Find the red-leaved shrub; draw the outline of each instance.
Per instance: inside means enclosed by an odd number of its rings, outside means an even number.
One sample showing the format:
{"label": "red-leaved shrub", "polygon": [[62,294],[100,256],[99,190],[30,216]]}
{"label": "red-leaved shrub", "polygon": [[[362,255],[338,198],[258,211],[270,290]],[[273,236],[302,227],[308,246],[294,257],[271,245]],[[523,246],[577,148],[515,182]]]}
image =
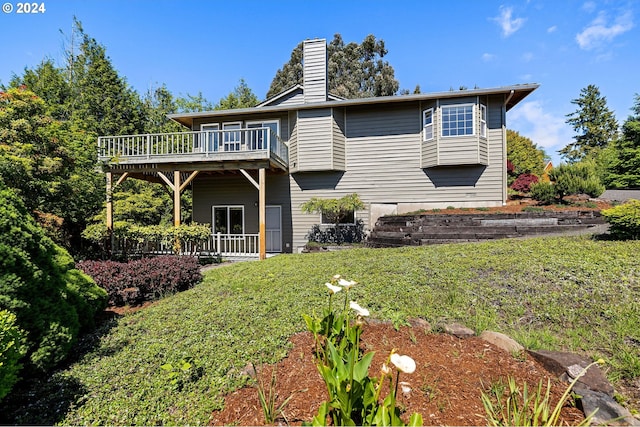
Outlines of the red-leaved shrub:
{"label": "red-leaved shrub", "polygon": [[518,176],[515,181],[511,184],[510,188],[516,191],[526,193],[530,192],[530,188],[531,184],[538,182],[538,176],[531,174],[525,173]]}
{"label": "red-leaved shrub", "polygon": [[85,261],[77,263],[78,267],[93,278],[99,286],[103,287],[109,293],[109,304],[114,306],[131,305],[139,304],[144,301],[159,299],[165,295],[171,294],[191,288],[202,279],[198,262],[195,257],[185,256],[162,256],[153,258],[145,258],[125,263],[110,261]]}

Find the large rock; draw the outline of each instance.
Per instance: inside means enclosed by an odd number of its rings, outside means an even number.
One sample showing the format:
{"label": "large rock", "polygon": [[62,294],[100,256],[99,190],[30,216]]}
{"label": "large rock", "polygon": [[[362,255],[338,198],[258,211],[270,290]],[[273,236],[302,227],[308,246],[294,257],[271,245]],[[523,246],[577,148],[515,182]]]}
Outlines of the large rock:
{"label": "large rock", "polygon": [[[529,354],[539,362],[550,372],[562,379],[571,382],[581,370],[587,367],[592,361],[573,353],[540,350],[538,351],[529,351]],[[583,376],[578,379],[574,388],[578,393],[585,389],[607,394],[608,396],[613,397],[614,389],[598,366],[594,365],[589,368]]]}
{"label": "large rock", "polygon": [[470,337],[475,336],[475,332],[471,329],[465,326],[458,323],[454,323],[450,324],[446,324],[442,325],[443,330],[448,334],[455,336],[459,338],[466,338]]}
{"label": "large rock", "polygon": [[605,393],[598,392],[584,389],[579,392],[580,397],[576,402],[578,407],[588,416],[596,411],[591,423],[593,425],[622,426],[640,426],[640,421],[634,418],[629,411],[621,406],[611,397]]}
{"label": "large rock", "polygon": [[480,334],[480,338],[504,350],[513,354],[518,353],[524,351],[524,347],[508,336],[504,334],[498,332],[490,331],[484,331]]}

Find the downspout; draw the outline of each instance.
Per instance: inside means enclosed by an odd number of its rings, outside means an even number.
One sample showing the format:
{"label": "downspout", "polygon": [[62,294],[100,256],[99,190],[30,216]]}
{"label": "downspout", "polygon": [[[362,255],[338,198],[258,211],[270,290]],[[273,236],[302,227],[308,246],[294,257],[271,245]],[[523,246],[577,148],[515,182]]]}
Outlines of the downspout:
{"label": "downspout", "polygon": [[506,106],[513,96],[515,91],[512,89],[503,104],[503,131],[502,135],[503,141],[502,147],[503,153],[502,159],[503,159],[502,169],[503,195],[503,199],[502,203],[504,207],[507,203],[507,152],[506,129]]}

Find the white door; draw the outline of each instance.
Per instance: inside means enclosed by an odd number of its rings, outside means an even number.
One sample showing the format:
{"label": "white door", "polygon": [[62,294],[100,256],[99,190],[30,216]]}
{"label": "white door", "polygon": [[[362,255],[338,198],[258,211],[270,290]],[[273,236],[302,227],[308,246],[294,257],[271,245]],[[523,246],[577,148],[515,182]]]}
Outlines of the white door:
{"label": "white door", "polygon": [[282,252],[282,239],[281,206],[266,206],[266,252],[275,252],[277,253]]}

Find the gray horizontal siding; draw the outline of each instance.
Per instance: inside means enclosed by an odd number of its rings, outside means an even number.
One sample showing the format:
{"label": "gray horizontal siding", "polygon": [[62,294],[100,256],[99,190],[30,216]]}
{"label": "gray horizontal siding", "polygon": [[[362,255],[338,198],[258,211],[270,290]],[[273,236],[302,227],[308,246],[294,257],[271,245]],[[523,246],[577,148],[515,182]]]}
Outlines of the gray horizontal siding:
{"label": "gray horizontal siding", "polygon": [[[385,110],[375,110],[368,108],[348,109],[346,113],[346,172],[294,174],[291,179],[292,215],[294,231],[294,247],[303,245],[306,241],[304,237],[312,225],[319,222],[319,215],[302,214],[299,206],[312,197],[337,198],[354,192],[360,195],[367,207],[359,216],[370,228],[368,206],[373,203],[400,204],[430,204],[434,206],[458,205],[462,203],[484,205],[498,205],[502,203],[503,183],[502,169],[499,154],[502,148],[502,129],[489,129],[487,151],[493,155],[488,166],[443,167],[432,170],[422,169],[420,150],[426,143],[422,142],[422,125],[421,106],[417,103],[410,106],[391,106]],[[501,113],[493,111],[489,118]],[[491,105],[490,110],[501,106]],[[499,123],[494,120],[493,126]]]}
{"label": "gray horizontal siding", "polygon": [[[240,205],[244,206],[245,222],[245,234],[257,234],[259,230],[259,213],[256,205],[259,197],[257,189],[242,175],[222,174],[218,175],[199,177],[193,181],[193,220],[199,223],[212,225],[212,206],[219,206]],[[282,207],[283,251],[287,252],[291,250],[292,234],[291,200],[289,196],[289,176],[284,174],[267,174],[266,183],[266,205],[278,205]],[[252,175],[257,182],[257,174]]]}
{"label": "gray horizontal siding", "polygon": [[298,171],[298,154],[297,131],[297,113],[293,111],[289,113],[289,123],[291,130],[288,146],[289,148],[289,164],[290,172],[294,173]]}
{"label": "gray horizontal siding", "polygon": [[333,124],[332,129],[333,133],[332,138],[332,170],[340,170],[344,171],[346,166],[346,148],[345,125],[344,109],[333,109]]}
{"label": "gray horizontal siding", "polygon": [[308,40],[304,42],[303,48],[304,102],[321,102],[327,100],[327,48],[325,39],[318,40]]}
{"label": "gray horizontal siding", "polygon": [[330,170],[333,168],[332,161],[332,120],[331,109],[319,109],[317,110],[302,110],[298,112],[297,127],[297,142],[298,164],[298,171],[307,171]]}

